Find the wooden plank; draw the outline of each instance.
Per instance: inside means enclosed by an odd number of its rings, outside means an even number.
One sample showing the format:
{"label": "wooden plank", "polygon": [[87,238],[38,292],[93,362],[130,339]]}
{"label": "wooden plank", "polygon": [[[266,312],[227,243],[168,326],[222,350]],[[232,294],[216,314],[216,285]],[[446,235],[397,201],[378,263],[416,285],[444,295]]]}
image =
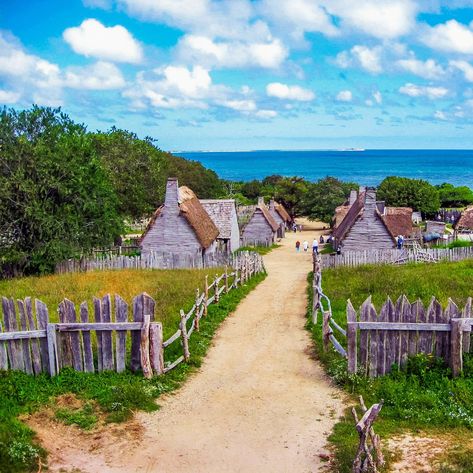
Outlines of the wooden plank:
{"label": "wooden plank", "polygon": [[[49,321],[49,316],[48,309],[45,303],[38,299],[35,299],[35,309],[38,329],[46,331]],[[39,340],[40,351],[41,355],[42,371],[50,374],[50,366],[48,346],[48,342],[46,338],[44,338]]]}
{"label": "wooden plank", "polygon": [[[433,329],[432,331],[427,331],[423,336],[425,339],[426,349],[427,349],[426,353],[435,354],[436,346],[436,335]],[[435,314],[436,309],[435,306],[435,299],[436,298],[432,297],[428,307],[427,308],[425,314],[425,323],[434,323],[436,317]]]}
{"label": "wooden plank", "polygon": [[[118,373],[123,372],[126,368],[126,343],[127,331],[116,331],[116,369]],[[116,322],[123,323],[128,322],[128,304],[120,296],[116,295],[115,298],[115,318]]]}
{"label": "wooden plank", "polygon": [[[6,342],[0,340],[0,370],[7,370],[8,368],[8,359]],[[2,330],[2,325],[0,322],[0,335],[3,335]]]}
{"label": "wooden plank", "polygon": [[54,376],[58,374],[60,369],[59,365],[58,354],[58,346],[56,333],[56,329],[54,324],[49,324],[48,322],[47,327],[47,338],[48,350],[49,372],[50,376]]}
{"label": "wooden plank", "polygon": [[349,322],[357,323],[357,315],[355,310],[350,300],[348,300],[347,305],[347,346],[348,368],[348,372],[352,374],[357,373],[357,331],[356,326]]}
{"label": "wooden plank", "polygon": [[[400,351],[399,355],[398,362],[400,366],[404,366],[406,364],[408,356],[409,338],[410,332],[406,330],[402,330],[399,332],[400,340]],[[405,295],[402,298],[401,303],[398,309],[399,311],[399,318],[400,322],[409,323],[411,311],[410,303]]]}
{"label": "wooden plank", "polygon": [[184,361],[184,357],[182,354],[181,356],[177,358],[174,362],[169,365],[164,369],[164,373],[166,373],[174,368],[182,362]]}
{"label": "wooden plank", "polygon": [[[57,336],[58,340],[58,359],[60,370],[64,367],[72,367],[72,349],[71,334],[69,331],[65,331]],[[58,309],[60,322],[65,323],[70,322],[68,318],[68,308],[66,302],[67,299],[64,299],[59,305]]]}
{"label": "wooden plank", "polygon": [[[417,346],[417,353],[431,353],[431,340],[429,345],[429,331],[418,331]],[[426,323],[426,311],[422,302],[419,298],[418,300],[411,305],[412,318],[416,317],[415,318],[416,323]]]}
{"label": "wooden plank", "polygon": [[[83,371],[83,359],[81,343],[80,334],[73,331],[70,334],[71,345],[72,355],[72,364],[73,368],[77,371]],[[74,303],[67,299],[64,300],[66,307],[66,315],[68,323],[77,323],[77,315]]]}
{"label": "wooden plank", "polygon": [[[440,304],[436,299],[433,299],[431,303],[432,309],[432,315],[434,322],[439,323],[444,323],[443,312],[442,306]],[[436,330],[435,333],[435,350],[433,353],[438,357],[442,357],[443,349],[443,337],[441,332]]]}
{"label": "wooden plank", "polygon": [[[385,373],[391,372],[393,364],[396,363],[396,353],[397,337],[397,333],[388,329],[385,333],[385,348],[386,350],[384,367],[385,365]],[[395,324],[396,316],[394,303],[392,301],[389,297],[384,305],[385,317],[388,326]]]}
{"label": "wooden plank", "polygon": [[331,328],[329,323],[331,315],[329,311],[323,311],[322,332],[323,341],[323,345],[324,351],[328,351],[328,350],[330,346],[330,336],[333,332]]}
{"label": "wooden plank", "polygon": [[[444,322],[450,323],[451,319],[461,317],[461,313],[458,307],[451,298],[449,298],[446,310],[444,311],[443,316]],[[442,333],[443,337],[443,345],[442,356],[447,363],[450,363],[451,347],[451,332]],[[462,334],[459,338],[461,343]]]}
{"label": "wooden plank", "polygon": [[[383,376],[387,371],[386,367],[387,335],[387,331],[383,330],[378,330],[378,343],[376,356],[377,358],[377,376]],[[389,305],[386,301],[381,308],[378,318],[378,322],[382,323],[388,321],[389,309]]]}
{"label": "wooden plank", "polygon": [[[113,351],[112,336],[112,332],[108,330],[102,331],[102,348],[103,370],[112,371],[115,369]],[[102,298],[101,323],[111,323],[111,313],[112,309],[111,304],[111,297],[109,293]]]}
{"label": "wooden plank", "polygon": [[[7,347],[7,352],[10,359],[10,369],[24,371],[23,348],[22,341],[18,339],[9,340]],[[9,332],[18,332],[18,325],[16,315],[15,305],[12,298],[8,299],[4,297],[2,300],[4,315],[5,329]]]}
{"label": "wooden plank", "polygon": [[150,324],[150,359],[152,370],[155,375],[159,375],[164,374],[164,356],[163,339],[163,335],[162,324],[154,322]]}
{"label": "wooden plank", "polygon": [[[93,356],[93,352],[90,332],[86,330],[82,331],[83,351],[83,357],[84,371],[91,373],[95,372]],[[84,301],[80,306],[80,317],[81,323],[85,324],[89,324],[89,315],[87,302]]]}
{"label": "wooden plank", "polygon": [[185,314],[183,310],[181,308],[180,313],[181,318],[180,323],[181,339],[183,350],[183,354],[185,361],[189,361],[190,355],[188,340],[188,335],[187,331]]}
{"label": "wooden plank", "polygon": [[74,331],[95,331],[100,332],[113,330],[120,331],[140,331],[142,326],[142,322],[124,322],[120,323],[116,322],[104,323],[82,323],[76,322],[78,323],[57,323],[56,326],[58,331],[65,331],[69,332]]}
{"label": "wooden plank", "polygon": [[[133,372],[135,372],[141,369],[140,345],[141,341],[141,336],[139,332],[131,332],[131,356],[130,367]],[[143,296],[142,294],[135,297],[132,302],[133,308],[133,321],[141,323],[143,322],[143,312],[144,306]]]}
{"label": "wooden plank", "polygon": [[[465,331],[463,335],[463,350],[466,354],[470,352],[471,342],[471,334],[472,330],[471,326],[467,326],[465,323]],[[472,318],[472,299],[473,298],[469,297],[462,312],[462,318]]]}
{"label": "wooden plank", "polygon": [[[103,372],[103,365],[102,342],[102,332],[98,330],[96,334],[97,350],[97,366],[98,372]],[[101,324],[101,314],[102,306],[100,298],[93,297],[94,313],[94,319],[96,323]]]}
{"label": "wooden plank", "polygon": [[[378,374],[378,353],[379,331],[377,330],[369,330],[369,377],[376,377]],[[378,316],[375,308],[373,304],[370,304],[369,308],[368,319],[370,321],[377,322]]]}
{"label": "wooden plank", "polygon": [[[409,331],[408,350],[408,356],[413,356],[418,353],[419,331]],[[409,323],[416,323],[418,319],[418,301],[417,301],[410,305],[410,310],[408,314],[406,314],[406,318]]]}
{"label": "wooden plank", "polygon": [[140,335],[140,355],[142,372],[144,377],[148,379],[153,376],[153,372],[151,366],[150,355],[149,348],[150,350],[149,342],[150,314],[143,314],[143,323]]}
{"label": "wooden plank", "polygon": [[[359,340],[359,365],[363,370],[364,374],[367,375],[369,366],[368,361],[368,356],[369,352],[368,348],[369,338],[369,332],[365,330],[360,331]],[[371,301],[371,296],[369,296],[362,305],[360,309],[360,322],[365,322],[369,321]]]}
{"label": "wooden plank", "polygon": [[195,307],[194,326],[197,331],[197,333],[200,329],[200,309],[199,298],[200,300],[199,292],[199,288],[196,289],[196,290]]}
{"label": "wooden plank", "polygon": [[450,366],[454,377],[458,377],[463,370],[463,350],[462,346],[463,330],[463,323],[462,319],[458,318],[452,319],[451,320],[452,329],[451,334],[451,341]]}
{"label": "wooden plank", "polygon": [[[41,355],[39,341],[37,338],[32,338],[30,342],[31,344],[31,350],[33,371],[36,376],[42,372]],[[30,330],[35,330],[36,326],[33,315],[32,302],[30,297],[26,297],[24,301],[26,313],[28,324]]]}
{"label": "wooden plank", "polygon": [[163,343],[164,348],[168,346],[174,342],[176,340],[180,338],[181,334],[181,330],[179,328],[171,337],[164,342]]}
{"label": "wooden plank", "polygon": [[[29,374],[33,374],[33,369],[31,353],[30,346],[30,337],[22,340],[22,345],[24,368],[25,372]],[[25,305],[23,300],[18,299],[17,302],[19,313],[20,327],[22,331],[27,332],[29,331],[27,320],[26,311]]]}

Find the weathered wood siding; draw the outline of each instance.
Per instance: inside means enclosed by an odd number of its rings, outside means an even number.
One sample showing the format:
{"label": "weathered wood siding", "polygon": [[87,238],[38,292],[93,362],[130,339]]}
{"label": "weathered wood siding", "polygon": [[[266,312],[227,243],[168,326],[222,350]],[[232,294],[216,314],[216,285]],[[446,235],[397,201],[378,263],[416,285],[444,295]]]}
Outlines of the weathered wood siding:
{"label": "weathered wood siding", "polygon": [[242,241],[244,245],[246,241],[247,242],[262,241],[273,242],[275,239],[275,233],[272,229],[270,225],[264,216],[261,210],[257,208],[254,213],[250,220],[246,225],[243,230],[242,235]]}
{"label": "weathered wood siding", "polygon": [[240,248],[240,230],[239,228],[237,214],[236,209],[234,206],[234,211],[232,211],[231,224],[231,229],[230,248],[230,252],[233,252]]}
{"label": "weathered wood siding", "polygon": [[392,238],[385,225],[376,212],[376,195],[367,190],[364,210],[348,232],[342,242],[343,251],[356,250],[367,250],[390,249],[395,246]]}
{"label": "weathered wood siding", "polygon": [[[183,215],[180,214],[178,199],[178,184],[177,180],[169,180],[167,184],[165,204],[160,214],[152,227],[143,239],[141,244],[142,250],[142,254],[148,254],[153,251],[167,253],[195,254],[202,251],[203,249],[193,230]],[[214,252],[217,244],[213,243],[205,252],[210,253]]]}

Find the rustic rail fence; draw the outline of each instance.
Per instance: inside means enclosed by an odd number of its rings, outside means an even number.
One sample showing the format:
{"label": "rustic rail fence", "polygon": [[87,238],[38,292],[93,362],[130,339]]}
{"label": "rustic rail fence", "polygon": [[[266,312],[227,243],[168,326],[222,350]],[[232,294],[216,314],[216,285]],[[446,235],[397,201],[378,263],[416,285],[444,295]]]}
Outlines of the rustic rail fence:
{"label": "rustic rail fence", "polygon": [[[235,268],[230,272],[227,268],[210,283],[206,275],[204,291],[200,294],[197,288],[194,304],[188,312],[181,310],[179,328],[172,336],[164,341],[162,324],[155,321],[155,300],[144,292],[133,299],[131,307],[117,294],[114,298],[114,304],[110,295],[93,299],[93,320],[86,301],[77,308],[72,301],[65,299],[59,304],[59,323],[50,323],[49,309],[41,300],[28,297],[15,303],[13,298],[2,297],[4,332],[0,322],[0,370],[18,370],[36,375],[44,372],[54,376],[64,367],[71,367],[77,371],[93,372],[109,370],[121,372],[128,366],[133,371],[142,370],[144,376],[149,377],[166,373],[190,357],[188,340],[194,331],[199,331],[199,321],[207,315],[209,304],[218,303],[221,296],[240,286],[255,275],[265,271],[261,255],[247,252],[235,259]],[[182,354],[175,359],[165,361],[165,350],[178,340],[182,346]]]}
{"label": "rustic rail fence", "polygon": [[59,274],[73,272],[83,272],[99,270],[143,269],[172,269],[195,268],[206,268],[221,267],[226,265],[234,267],[238,258],[233,255],[225,253],[217,252],[205,255],[197,254],[152,252],[152,253],[135,256],[113,256],[107,255],[101,258],[92,258],[70,259],[57,264],[55,272]]}
{"label": "rustic rail fence", "polygon": [[412,262],[424,262],[447,261],[454,262],[469,259],[473,259],[473,247],[461,247],[457,248],[446,249],[438,248],[423,248],[421,252],[417,250],[411,249],[372,250],[356,251],[342,251],[341,254],[325,254],[321,255],[321,263],[323,268],[330,268],[342,266],[351,267],[355,267],[368,264],[400,264]]}

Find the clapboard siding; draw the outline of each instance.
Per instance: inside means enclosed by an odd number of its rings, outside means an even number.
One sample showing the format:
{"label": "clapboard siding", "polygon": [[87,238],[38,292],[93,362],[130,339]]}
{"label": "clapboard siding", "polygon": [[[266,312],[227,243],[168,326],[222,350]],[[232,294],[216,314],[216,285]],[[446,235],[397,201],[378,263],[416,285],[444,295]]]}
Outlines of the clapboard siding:
{"label": "clapboard siding", "polygon": [[246,241],[250,242],[257,241],[264,241],[273,242],[275,238],[275,233],[263,214],[263,212],[257,207],[254,213],[250,220],[244,228],[242,234],[243,245]]}

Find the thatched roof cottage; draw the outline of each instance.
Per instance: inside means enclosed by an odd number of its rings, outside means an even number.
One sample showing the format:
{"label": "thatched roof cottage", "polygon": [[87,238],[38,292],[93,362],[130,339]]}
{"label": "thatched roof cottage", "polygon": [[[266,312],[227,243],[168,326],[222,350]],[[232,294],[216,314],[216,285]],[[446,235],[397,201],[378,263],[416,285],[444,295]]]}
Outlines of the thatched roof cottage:
{"label": "thatched roof cottage", "polygon": [[177,178],[169,178],[167,182],[165,200],[164,204],[156,210],[141,238],[141,249],[143,254],[154,252],[182,254],[201,255],[212,253],[216,250],[217,246],[218,229],[192,190],[184,186],[179,188]]}
{"label": "thatched roof cottage", "polygon": [[343,250],[351,250],[390,249],[395,247],[397,236],[402,235],[407,238],[412,232],[412,209],[401,207],[386,207],[384,203],[376,201],[376,192],[374,188],[361,188],[355,200],[351,195],[353,203],[349,204],[345,215],[333,232],[334,243],[335,247],[341,246]]}
{"label": "thatched roof cottage", "polygon": [[279,226],[272,216],[269,210],[264,203],[264,199],[260,197],[256,206],[250,206],[239,209],[239,217],[241,217],[241,237],[243,245],[271,245],[276,239]]}
{"label": "thatched roof cottage", "polygon": [[236,251],[240,246],[240,232],[238,223],[236,205],[235,200],[230,199],[220,200],[201,199],[200,201],[203,207],[219,230],[219,234],[217,238],[217,249],[223,252],[230,253]]}
{"label": "thatched roof cottage", "polygon": [[462,213],[459,219],[455,225],[455,232],[460,233],[464,232],[469,233],[473,231],[473,205],[466,208]]}

